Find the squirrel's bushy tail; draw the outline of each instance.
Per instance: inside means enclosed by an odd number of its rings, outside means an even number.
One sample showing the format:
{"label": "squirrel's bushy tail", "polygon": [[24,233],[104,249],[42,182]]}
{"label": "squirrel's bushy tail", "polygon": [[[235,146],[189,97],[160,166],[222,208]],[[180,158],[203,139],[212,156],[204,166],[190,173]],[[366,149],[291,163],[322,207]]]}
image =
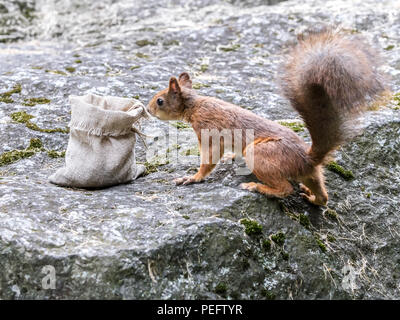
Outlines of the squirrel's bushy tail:
{"label": "squirrel's bushy tail", "polygon": [[312,145],[309,154],[314,164],[323,163],[327,155],[343,143],[350,139],[353,131],[351,125],[353,120],[364,110],[367,103],[385,90],[383,77],[377,70],[379,60],[376,53],[361,38],[348,36],[332,30],[324,30],[317,32],[310,32],[305,36],[299,37],[299,43],[290,53],[284,67],[282,82],[282,89],[294,108],[300,113],[310,133],[312,140]]}

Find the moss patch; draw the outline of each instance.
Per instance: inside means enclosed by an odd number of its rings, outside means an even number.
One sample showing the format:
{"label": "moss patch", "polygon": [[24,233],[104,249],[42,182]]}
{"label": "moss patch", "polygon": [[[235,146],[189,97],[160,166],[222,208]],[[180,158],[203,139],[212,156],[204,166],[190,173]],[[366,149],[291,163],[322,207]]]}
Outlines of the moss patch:
{"label": "moss patch", "polygon": [[240,48],[240,44],[234,44],[234,45],[227,47],[220,47],[220,51],[221,50],[225,52],[229,52],[238,50]]}
{"label": "moss patch", "polygon": [[245,228],[245,233],[248,235],[258,235],[262,234],[262,225],[257,222],[253,220],[248,219],[244,218],[246,219],[241,219],[240,222]]}
{"label": "moss patch", "polygon": [[47,150],[47,152],[48,156],[52,158],[56,158],[65,157],[65,155],[66,151],[63,151],[59,152],[61,151],[51,150]]}
{"label": "moss patch", "polygon": [[163,42],[163,45],[168,47],[169,46],[176,46],[180,45],[180,42],[177,40],[173,39],[171,40],[167,40]]}
{"label": "moss patch", "polygon": [[180,121],[172,122],[171,120],[170,124],[178,129],[186,129],[191,128],[191,125]]}
{"label": "moss patch", "polygon": [[298,217],[299,221],[300,224],[304,226],[304,227],[308,229],[308,227],[309,229],[311,224],[309,218],[304,214],[300,213]]}
{"label": "moss patch", "polygon": [[32,98],[24,99],[24,101],[23,105],[28,106],[33,106],[37,104],[47,104],[51,102],[51,100],[43,97],[38,97],[40,98]]}
{"label": "moss patch", "polygon": [[66,76],[68,74],[63,71],[58,70],[54,70],[46,69],[45,72],[48,73],[56,74],[58,75],[62,75]]}
{"label": "moss patch", "polygon": [[4,97],[0,96],[0,102],[7,103],[12,103],[15,101],[9,97]]}
{"label": "moss patch", "polygon": [[395,110],[399,110],[400,104],[400,92],[399,92],[397,93],[393,96],[393,98],[394,100],[397,105],[398,106],[394,107]]}
{"label": "moss patch", "polygon": [[82,63],[82,60],[78,59],[77,58],[74,62],[78,64]]}
{"label": "moss patch", "polygon": [[220,295],[225,295],[227,292],[227,285],[224,283],[222,282],[218,284],[215,287],[214,292]]}
{"label": "moss patch", "polygon": [[150,45],[154,45],[158,44],[156,42],[145,39],[141,40],[138,40],[135,42],[137,46],[138,45],[140,47],[142,47]]}
{"label": "moss patch", "polygon": [[193,155],[196,156],[200,156],[200,151],[197,145],[196,147],[195,147],[182,151],[181,154],[185,156],[189,156]]}
{"label": "moss patch", "polygon": [[192,86],[192,88],[197,90],[202,88],[205,87],[211,87],[211,85],[207,84],[198,83],[194,83]]}
{"label": "moss patch", "polygon": [[332,220],[336,221],[340,220],[339,219],[337,212],[334,210],[329,208],[327,209],[326,209],[324,213],[325,213],[325,216]]}
{"label": "moss patch", "polygon": [[13,120],[20,123],[26,123],[31,119],[35,117],[31,115],[26,113],[25,111],[21,111],[19,112],[15,112],[10,115],[10,116],[12,119]]}
{"label": "moss patch", "polygon": [[36,149],[34,150],[38,149],[41,149],[43,146],[43,144],[40,139],[36,138],[32,138],[31,140],[30,138],[30,143],[28,149],[32,149],[30,150]]}
{"label": "moss patch", "polygon": [[209,64],[202,64],[200,67],[200,71],[202,72],[206,72],[207,71],[209,66],[207,65]]}
{"label": "moss patch", "polygon": [[149,58],[149,56],[140,52],[137,52],[136,55],[138,58],[142,58],[147,59]]}
{"label": "moss patch", "polygon": [[144,176],[148,175],[149,174],[154,173],[159,171],[158,168],[165,165],[169,163],[169,161],[168,160],[164,161],[158,157],[156,157],[150,162],[151,161],[147,161],[143,163],[138,162],[138,164],[142,164],[144,165],[146,169],[143,175]]}
{"label": "moss patch", "polygon": [[42,150],[43,146],[41,140],[36,138],[32,138],[29,145],[26,149],[20,150],[14,150],[6,152],[0,155],[0,166],[8,165],[12,163],[16,162],[22,159],[30,157],[36,153],[37,152]]}
{"label": "moss patch", "polygon": [[285,234],[283,232],[279,232],[270,236],[271,240],[275,242],[277,244],[281,246],[284,244],[285,240]]}
{"label": "moss patch", "polygon": [[278,121],[278,123],[293,130],[295,132],[301,132],[305,130],[305,125],[303,123],[297,122],[292,122]]}
{"label": "moss patch", "polygon": [[11,119],[19,123],[22,123],[26,125],[26,127],[32,130],[38,131],[46,133],[52,133],[56,132],[65,133],[69,133],[69,129],[68,127],[64,129],[62,128],[43,129],[38,126],[30,121],[30,120],[35,117],[29,114],[28,114],[24,111],[18,111],[20,112],[15,112],[10,115]]}
{"label": "moss patch", "polygon": [[131,65],[130,70],[134,70],[140,68],[140,66],[138,65],[134,65],[136,66],[132,66]]}
{"label": "moss patch", "polygon": [[64,69],[71,73],[74,73],[76,70],[76,68],[72,67],[67,67]]}
{"label": "moss patch", "polygon": [[353,175],[352,171],[347,170],[342,167],[334,161],[332,161],[326,165],[326,168],[329,170],[338,174],[346,180],[350,180],[354,178],[354,173]]}
{"label": "moss patch", "polygon": [[11,97],[11,95],[22,92],[21,91],[21,84],[16,84],[11,90],[4,92],[0,94],[0,102],[7,103],[13,103],[14,101]]}
{"label": "moss patch", "polygon": [[264,289],[261,290],[261,294],[267,299],[265,300],[274,300],[276,299],[276,295],[273,293],[264,288]]}
{"label": "moss patch", "polygon": [[321,250],[322,252],[326,252],[327,250],[327,248],[323,241],[316,237],[315,239],[317,243],[317,244]]}
{"label": "moss patch", "polygon": [[264,239],[262,243],[262,247],[266,250],[269,251],[271,249],[272,245],[271,240]]}

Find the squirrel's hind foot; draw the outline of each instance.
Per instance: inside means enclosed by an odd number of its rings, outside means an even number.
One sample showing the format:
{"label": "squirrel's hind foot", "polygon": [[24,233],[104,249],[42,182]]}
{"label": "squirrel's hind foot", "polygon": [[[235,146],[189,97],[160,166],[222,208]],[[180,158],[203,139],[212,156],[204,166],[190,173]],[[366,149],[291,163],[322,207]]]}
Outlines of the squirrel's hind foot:
{"label": "squirrel's hind foot", "polygon": [[301,196],[308,201],[313,204],[318,206],[322,206],[326,205],[328,201],[328,197],[326,193],[325,189],[321,190],[322,191],[320,196],[318,197],[306,186],[304,184],[300,183],[299,186],[302,191],[304,191],[299,195]]}
{"label": "squirrel's hind foot", "polygon": [[270,197],[273,197],[282,198],[286,197],[292,193],[293,189],[290,183],[286,181],[287,182],[284,182],[278,187],[273,188],[263,184],[259,183],[251,182],[247,183],[243,183],[240,185],[241,189],[249,190],[249,191],[253,192],[255,191]]}
{"label": "squirrel's hind foot", "polygon": [[187,185],[197,183],[199,183],[205,180],[202,178],[198,178],[194,175],[195,176],[188,176],[180,178],[174,179],[173,182],[177,185]]}

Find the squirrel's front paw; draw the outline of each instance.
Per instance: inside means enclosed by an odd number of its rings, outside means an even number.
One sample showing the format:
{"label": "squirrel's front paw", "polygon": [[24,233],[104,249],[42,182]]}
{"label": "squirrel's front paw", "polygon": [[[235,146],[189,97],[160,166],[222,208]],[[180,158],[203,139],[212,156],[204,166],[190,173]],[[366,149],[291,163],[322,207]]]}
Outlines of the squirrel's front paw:
{"label": "squirrel's front paw", "polygon": [[185,177],[174,179],[174,183],[177,185],[186,185],[196,183],[202,182],[204,180],[202,179],[197,178],[194,176],[189,176]]}

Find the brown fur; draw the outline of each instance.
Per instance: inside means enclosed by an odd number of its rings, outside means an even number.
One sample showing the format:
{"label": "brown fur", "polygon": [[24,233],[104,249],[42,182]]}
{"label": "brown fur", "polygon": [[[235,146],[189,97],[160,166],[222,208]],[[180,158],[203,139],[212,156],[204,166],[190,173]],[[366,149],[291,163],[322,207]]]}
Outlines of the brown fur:
{"label": "brown fur", "polygon": [[[175,179],[176,184],[188,184],[202,181],[216,167],[211,158],[213,153],[220,159],[227,147],[223,138],[220,139],[221,149],[210,141],[201,141],[201,129],[211,130],[236,129],[242,130],[242,152],[248,165],[252,159],[254,166],[253,173],[263,184],[254,182],[242,184],[242,188],[277,197],[284,197],[292,193],[293,189],[289,181],[301,181],[302,196],[316,205],[326,205],[328,197],[324,184],[322,165],[328,154],[336,148],[350,136],[347,123],[363,110],[366,99],[372,98],[383,89],[380,78],[373,65],[373,52],[362,42],[356,42],[338,34],[327,31],[309,35],[292,51],[285,66],[284,91],[294,107],[303,118],[312,138],[313,143],[311,148],[299,137],[292,130],[237,106],[215,98],[198,95],[192,88],[192,83],[187,73],[182,73],[178,79],[172,77],[168,88],[156,94],[148,105],[149,112],[163,120],[182,120],[190,122],[198,138],[201,154],[201,166],[194,176]],[[247,144],[244,133],[248,129],[254,129],[254,140]],[[205,159],[205,145],[210,148],[209,159]],[[163,106],[156,105],[159,98],[163,100]],[[255,158],[250,159],[249,153]]]}

